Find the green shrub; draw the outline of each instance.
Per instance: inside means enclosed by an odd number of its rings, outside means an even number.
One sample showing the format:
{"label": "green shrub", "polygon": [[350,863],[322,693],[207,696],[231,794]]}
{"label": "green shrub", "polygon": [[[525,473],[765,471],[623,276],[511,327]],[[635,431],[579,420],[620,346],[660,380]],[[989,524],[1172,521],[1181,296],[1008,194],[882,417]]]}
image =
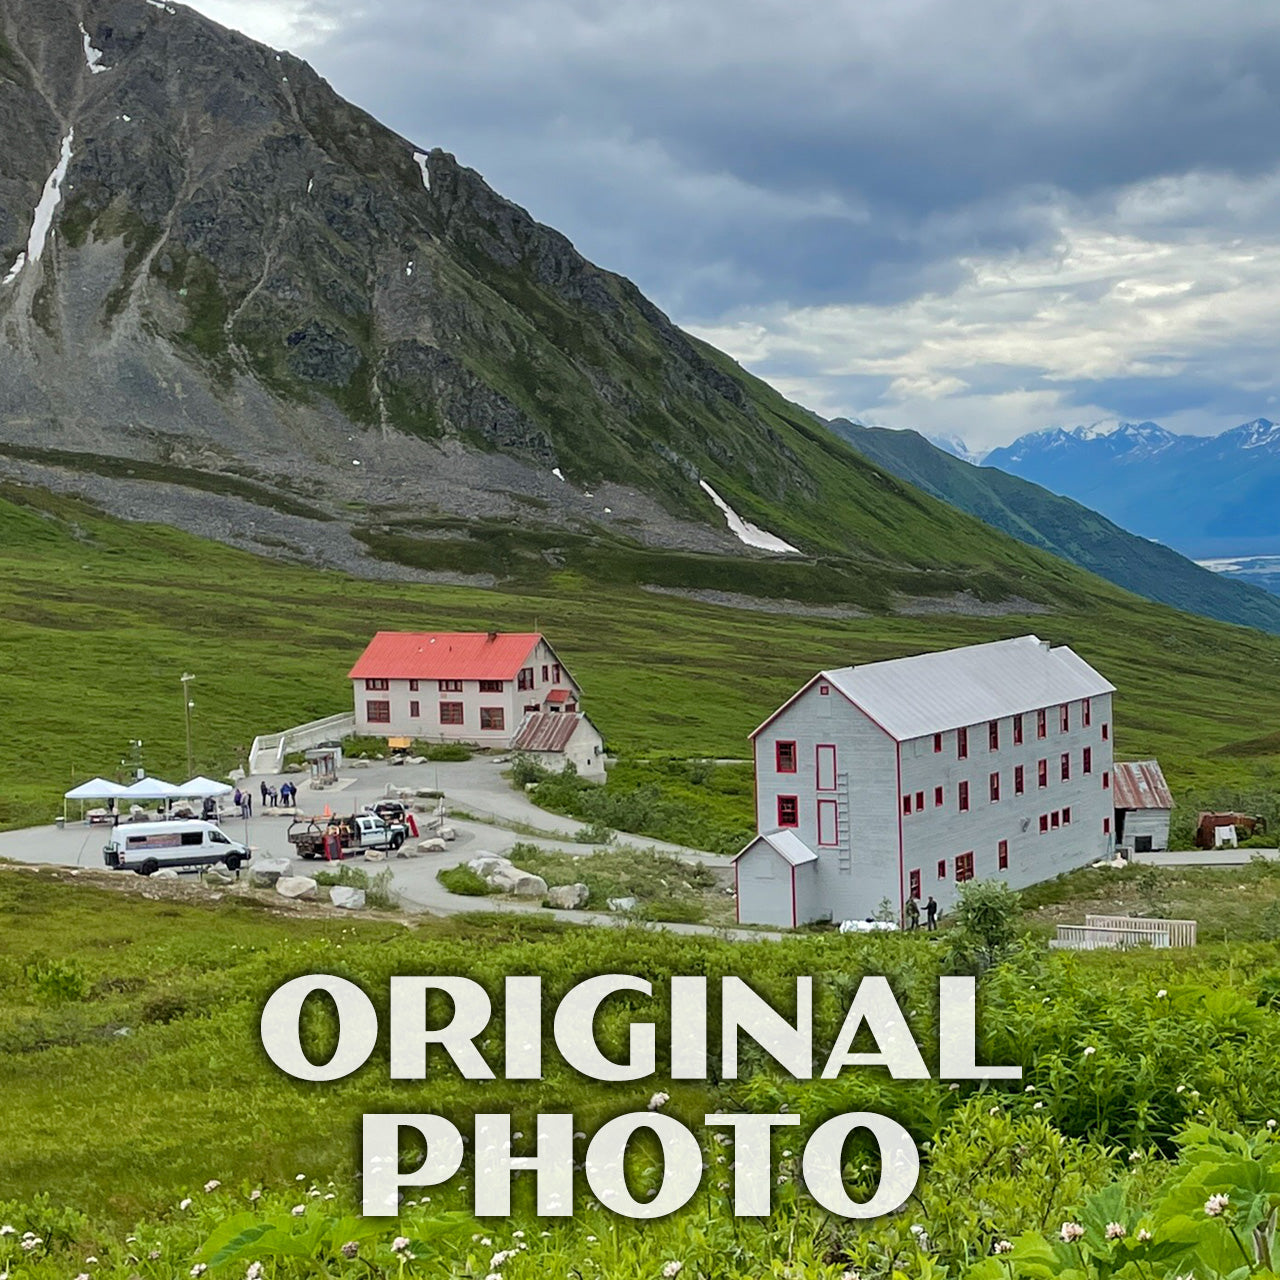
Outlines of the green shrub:
{"label": "green shrub", "polygon": [[451,893],[468,896],[485,896],[498,891],[488,885],[482,877],[465,865],[437,871],[437,880]]}
{"label": "green shrub", "polygon": [[550,776],[547,770],[525,753],[517,753],[512,757],[511,777],[514,785],[522,788],[534,783],[540,783]]}
{"label": "green shrub", "polygon": [[39,957],[24,965],[24,975],[35,1002],[51,1006],[83,1001],[90,991],[90,981],[79,963],[71,959]]}

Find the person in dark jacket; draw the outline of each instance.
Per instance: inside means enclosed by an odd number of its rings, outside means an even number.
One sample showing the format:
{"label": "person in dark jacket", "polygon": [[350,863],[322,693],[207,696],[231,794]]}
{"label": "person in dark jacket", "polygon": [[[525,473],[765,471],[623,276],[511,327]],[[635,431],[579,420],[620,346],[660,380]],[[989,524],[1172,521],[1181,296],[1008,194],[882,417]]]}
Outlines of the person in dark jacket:
{"label": "person in dark jacket", "polygon": [[927,929],[930,931],[935,931],[938,911],[938,906],[933,896],[930,895],[925,906]]}

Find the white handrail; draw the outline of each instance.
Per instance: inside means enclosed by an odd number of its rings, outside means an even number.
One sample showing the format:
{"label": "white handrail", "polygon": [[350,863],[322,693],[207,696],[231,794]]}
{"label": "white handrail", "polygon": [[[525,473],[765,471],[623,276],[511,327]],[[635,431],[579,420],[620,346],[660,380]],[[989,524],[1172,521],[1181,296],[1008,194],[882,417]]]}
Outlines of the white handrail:
{"label": "white handrail", "polygon": [[356,728],[354,712],[333,715],[279,732],[255,737],[249,756],[249,774],[254,775],[279,773],[283,767],[285,756],[292,750],[300,750],[334,738],[342,739],[355,733]]}

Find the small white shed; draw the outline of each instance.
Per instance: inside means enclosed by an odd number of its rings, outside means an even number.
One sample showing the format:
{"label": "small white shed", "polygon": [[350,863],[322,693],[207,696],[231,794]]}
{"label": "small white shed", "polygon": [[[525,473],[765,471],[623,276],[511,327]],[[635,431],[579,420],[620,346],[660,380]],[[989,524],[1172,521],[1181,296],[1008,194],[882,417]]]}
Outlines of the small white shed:
{"label": "small white shed", "polygon": [[580,777],[603,783],[605,779],[605,755],[602,735],[586,715],[580,712],[553,712],[537,711],[527,713],[513,741],[512,750],[526,755],[550,772],[562,772],[571,761]]}
{"label": "small white shed", "polygon": [[791,928],[807,922],[830,917],[830,907],[824,910],[820,901],[817,873],[817,855],[790,830],[777,830],[756,836],[734,859],[736,893],[740,920]]}
{"label": "small white shed", "polygon": [[1174,803],[1169,787],[1158,762],[1154,760],[1135,762],[1114,762],[1114,796],[1116,843],[1141,853],[1167,849],[1171,814]]}

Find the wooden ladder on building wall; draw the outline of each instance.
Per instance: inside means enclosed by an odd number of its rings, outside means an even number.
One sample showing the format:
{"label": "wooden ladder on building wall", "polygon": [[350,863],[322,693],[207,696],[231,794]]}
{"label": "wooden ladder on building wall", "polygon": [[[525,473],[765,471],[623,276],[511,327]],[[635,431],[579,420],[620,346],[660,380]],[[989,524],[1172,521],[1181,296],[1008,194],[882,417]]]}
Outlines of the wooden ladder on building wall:
{"label": "wooden ladder on building wall", "polygon": [[849,804],[849,781],[847,772],[837,772],[837,818],[839,837],[839,844],[837,850],[837,866],[840,873],[851,874],[852,870],[850,809]]}

